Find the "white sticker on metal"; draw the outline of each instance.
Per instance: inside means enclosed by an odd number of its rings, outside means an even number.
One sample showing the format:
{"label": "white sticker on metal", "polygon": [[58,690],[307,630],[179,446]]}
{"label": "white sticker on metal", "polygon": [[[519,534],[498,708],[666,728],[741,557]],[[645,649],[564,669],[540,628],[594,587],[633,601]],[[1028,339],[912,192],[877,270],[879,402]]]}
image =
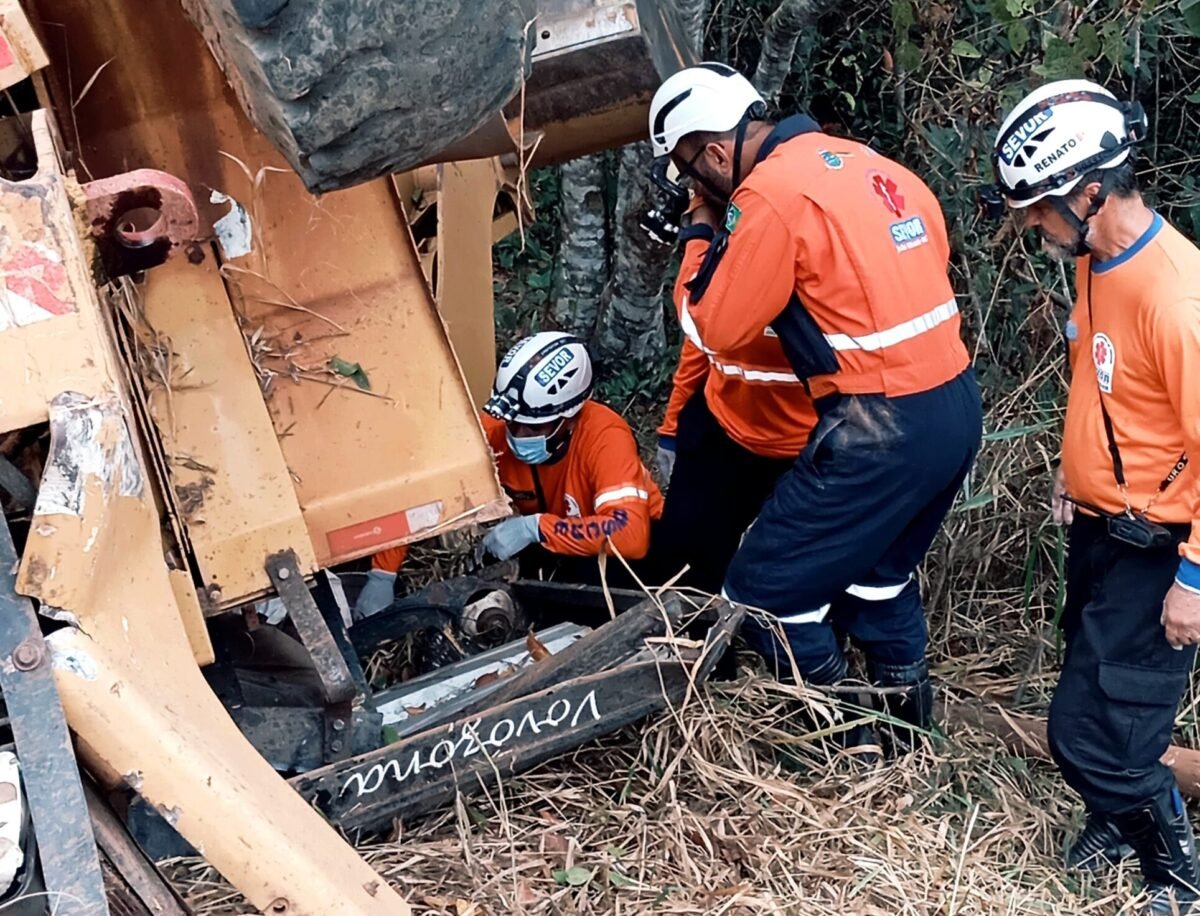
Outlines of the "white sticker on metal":
{"label": "white sticker on metal", "polygon": [[253,233],[251,221],[248,213],[238,201],[214,189],[209,197],[212,204],[230,204],[230,210],[222,217],[215,222],[213,227],[226,258],[235,259],[251,253],[253,242]]}
{"label": "white sticker on metal", "polygon": [[408,509],[405,514],[411,532],[416,532],[436,526],[441,519],[443,508],[443,502],[439,500]]}

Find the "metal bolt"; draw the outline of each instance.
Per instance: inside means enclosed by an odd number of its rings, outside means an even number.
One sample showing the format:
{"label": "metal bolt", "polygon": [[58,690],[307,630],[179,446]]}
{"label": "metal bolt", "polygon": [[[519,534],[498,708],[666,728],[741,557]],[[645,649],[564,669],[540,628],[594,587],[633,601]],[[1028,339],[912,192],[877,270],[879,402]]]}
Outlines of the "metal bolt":
{"label": "metal bolt", "polygon": [[275,914],[284,914],[288,912],[290,905],[287,899],[282,897],[280,898],[276,898],[270,905],[269,912]]}
{"label": "metal bolt", "polygon": [[287,580],[290,576],[290,570],[285,567],[278,570],[278,578],[282,580]]}
{"label": "metal bolt", "polygon": [[331,750],[335,753],[340,753],[343,747],[343,743],[339,740],[335,740],[330,744]]}
{"label": "metal bolt", "polygon": [[41,644],[31,640],[27,640],[17,645],[12,654],[12,659],[15,669],[26,671],[36,668],[42,661],[44,657],[44,650]]}
{"label": "metal bolt", "polygon": [[345,727],[345,720],[341,718],[337,718],[332,721],[332,726],[335,731],[342,731]]}

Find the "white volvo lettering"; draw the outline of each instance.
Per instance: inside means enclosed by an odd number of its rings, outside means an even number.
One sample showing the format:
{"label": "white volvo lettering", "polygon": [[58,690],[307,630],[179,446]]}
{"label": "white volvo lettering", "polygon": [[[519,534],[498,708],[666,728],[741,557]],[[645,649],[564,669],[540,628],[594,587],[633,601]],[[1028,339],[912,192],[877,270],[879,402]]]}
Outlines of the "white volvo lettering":
{"label": "white volvo lettering", "polygon": [[492,726],[485,740],[478,733],[481,718],[462,724],[457,736],[452,732],[429,749],[427,759],[422,760],[420,747],[413,751],[402,768],[400,759],[393,759],[366,767],[349,775],[341,787],[339,797],[352,792],[358,797],[374,794],[387,783],[401,785],[415,774],[430,770],[441,770],[482,751],[494,753],[502,751],[515,738],[521,738],[525,733],[541,734],[543,729],[576,728],[582,723],[600,721],[602,716],[594,688],[576,703],[565,697],[559,697],[541,709],[528,710],[516,721],[511,718],[498,719]]}

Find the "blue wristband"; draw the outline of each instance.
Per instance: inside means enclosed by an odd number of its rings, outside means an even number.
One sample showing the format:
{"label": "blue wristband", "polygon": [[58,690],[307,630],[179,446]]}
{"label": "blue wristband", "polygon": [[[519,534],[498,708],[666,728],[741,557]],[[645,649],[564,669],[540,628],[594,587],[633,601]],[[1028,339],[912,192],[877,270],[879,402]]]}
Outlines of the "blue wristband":
{"label": "blue wristband", "polygon": [[1176,582],[1182,586],[1192,591],[1200,593],[1200,565],[1188,559],[1184,558],[1180,563],[1176,578]]}
{"label": "blue wristband", "polygon": [[675,452],[675,436],[659,435],[658,440],[658,446],[669,452]]}

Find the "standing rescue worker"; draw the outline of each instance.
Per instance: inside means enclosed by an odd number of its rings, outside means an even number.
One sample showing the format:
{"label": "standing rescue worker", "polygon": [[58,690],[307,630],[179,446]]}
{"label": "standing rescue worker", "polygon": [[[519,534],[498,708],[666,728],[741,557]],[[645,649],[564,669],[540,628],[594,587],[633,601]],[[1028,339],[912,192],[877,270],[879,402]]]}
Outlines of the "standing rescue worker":
{"label": "standing rescue worker", "polygon": [[718,592],[744,532],[754,520],[778,478],[794,464],[816,422],[816,411],[776,338],[764,335],[738,355],[742,362],[719,361],[685,339],[663,422],[659,429],[657,463],[663,480],[669,482],[662,518],[656,526],[649,564],[656,579],[667,581],[687,565],[689,571],[678,583],[713,593]]}
{"label": "standing rescue worker", "polygon": [[1046,250],[1058,258],[1077,257],[1077,300],[1066,331],[1072,371],[1060,467],[1051,500],[1056,521],[1070,523],[1064,662],[1049,714],[1049,745],[1067,783],[1081,795],[1089,812],[1086,827],[1067,853],[1070,867],[1099,868],[1135,850],[1151,897],[1142,914],[1192,913],[1200,881],[1192,830],[1172,773],[1160,760],[1170,741],[1176,709],[1189,681],[1200,631],[1200,484],[1186,457],[1200,452],[1200,250],[1145,204],[1138,190],[1132,148],[1146,133],[1146,117],[1137,103],[1123,103],[1094,82],[1071,80],[1048,84],[1025,98],[1002,123],[993,154],[1000,190],[1023,227],[1036,229]]}
{"label": "standing rescue worker", "polygon": [[[750,349],[773,337],[787,356],[797,402],[804,384],[814,399],[819,420],[798,460],[781,476],[729,567],[724,590],[730,599],[776,616],[799,674],[814,684],[833,684],[848,674],[841,637],[846,633],[866,651],[869,678],[877,685],[910,688],[885,698],[890,715],[923,728],[932,722],[932,693],[925,656],[927,632],[915,573],[973,461],[982,430],[978,391],[961,338],[957,304],[947,276],[949,249],[942,213],[931,191],[912,173],[861,144],[823,134],[810,118],[796,115],[774,125],[766,122],[764,101],[745,78],[724,64],[706,63],[680,71],[663,83],[651,103],[650,134],[657,156],[669,156],[704,200],[692,210],[676,297],[681,325],[691,343],[717,366],[751,367]],[[772,631],[750,621],[743,630],[748,640],[783,672],[791,670]]]}

